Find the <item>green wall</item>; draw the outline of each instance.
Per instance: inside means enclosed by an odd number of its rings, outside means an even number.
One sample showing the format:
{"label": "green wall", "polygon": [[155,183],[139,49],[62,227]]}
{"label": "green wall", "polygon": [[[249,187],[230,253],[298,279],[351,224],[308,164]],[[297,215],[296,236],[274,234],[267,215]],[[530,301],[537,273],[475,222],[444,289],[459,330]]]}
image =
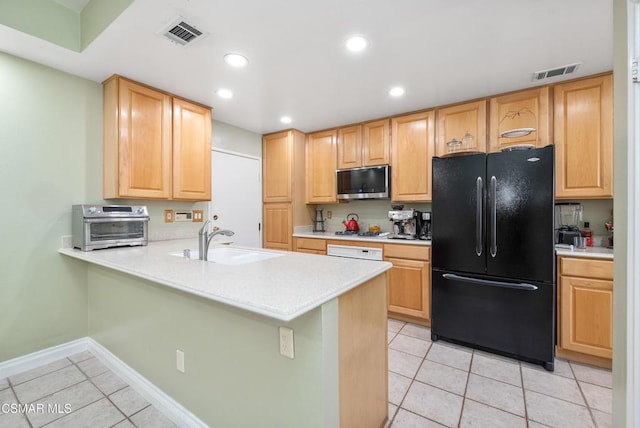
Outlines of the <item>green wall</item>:
{"label": "green wall", "polygon": [[100,84],[75,77],[0,52],[0,195],[2,202],[0,219],[0,361],[70,341],[87,335],[87,311],[86,266],[56,253],[61,244],[61,235],[70,235],[71,205],[97,196],[86,191],[86,155],[88,146],[100,146],[102,138],[101,125],[102,94]]}
{"label": "green wall", "polygon": [[[288,323],[282,322],[191,295],[105,268],[91,265],[89,269],[89,330],[90,336],[212,427],[321,427],[338,425],[337,344],[337,300],[333,301]],[[295,360],[280,356],[278,328],[282,325],[294,328]],[[185,374],[176,370],[176,349],[183,350],[185,357]]]}

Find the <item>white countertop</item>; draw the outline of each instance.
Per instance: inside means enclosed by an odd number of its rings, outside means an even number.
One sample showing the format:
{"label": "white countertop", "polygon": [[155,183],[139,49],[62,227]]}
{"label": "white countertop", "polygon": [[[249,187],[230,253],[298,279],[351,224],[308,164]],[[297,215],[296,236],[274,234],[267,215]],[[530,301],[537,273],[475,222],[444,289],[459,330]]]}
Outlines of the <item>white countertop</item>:
{"label": "white countertop", "polygon": [[303,238],[308,238],[340,240],[355,241],[371,242],[391,244],[423,245],[431,245],[431,240],[423,240],[389,239],[387,236],[383,237],[366,237],[355,235],[336,235],[335,232],[322,232],[300,231],[293,234],[294,237]]}
{"label": "white countertop", "polygon": [[556,247],[556,254],[559,256],[563,256],[580,257],[591,258],[608,259],[613,260],[613,250],[605,247],[587,247],[583,249],[575,248],[571,249],[559,248]]}
{"label": "white countertop", "polygon": [[169,252],[181,252],[186,248],[197,251],[198,243],[195,239],[150,242],[146,247],[124,247],[86,252],[69,248],[61,248],[58,253],[145,279],[195,295],[284,321],[289,321],[339,296],[391,268],[391,262],[371,261],[251,248],[251,250],[281,253],[285,256],[235,266],[171,256]]}

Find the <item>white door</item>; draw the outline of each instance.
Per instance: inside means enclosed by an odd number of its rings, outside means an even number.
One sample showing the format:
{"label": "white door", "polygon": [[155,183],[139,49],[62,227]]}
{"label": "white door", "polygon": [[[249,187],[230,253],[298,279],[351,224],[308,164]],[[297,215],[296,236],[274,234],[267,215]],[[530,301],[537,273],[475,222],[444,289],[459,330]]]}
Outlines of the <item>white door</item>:
{"label": "white door", "polygon": [[262,199],[261,170],[261,159],[250,156],[218,149],[212,149],[212,200],[209,205],[209,218],[213,227],[232,230],[235,234],[232,238],[234,244],[253,247],[261,247]]}

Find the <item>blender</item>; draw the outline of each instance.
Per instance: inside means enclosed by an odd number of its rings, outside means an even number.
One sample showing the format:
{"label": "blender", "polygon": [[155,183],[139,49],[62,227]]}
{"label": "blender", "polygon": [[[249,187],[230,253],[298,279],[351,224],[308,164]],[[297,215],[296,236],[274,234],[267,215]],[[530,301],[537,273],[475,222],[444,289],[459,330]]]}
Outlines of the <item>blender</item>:
{"label": "blender", "polygon": [[575,237],[581,237],[581,233],[578,226],[578,222],[582,220],[583,208],[580,203],[572,202],[568,202],[564,203],[555,203],[556,241],[557,244],[564,244],[573,245]]}

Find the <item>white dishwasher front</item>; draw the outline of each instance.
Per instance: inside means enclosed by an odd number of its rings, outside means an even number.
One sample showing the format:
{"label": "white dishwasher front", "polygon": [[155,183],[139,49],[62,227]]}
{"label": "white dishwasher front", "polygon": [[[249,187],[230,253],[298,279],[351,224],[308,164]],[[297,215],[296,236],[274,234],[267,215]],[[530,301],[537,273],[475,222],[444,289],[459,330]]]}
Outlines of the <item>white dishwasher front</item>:
{"label": "white dishwasher front", "polygon": [[329,244],[327,246],[327,256],[361,259],[369,260],[382,261],[383,259],[383,250],[380,248],[365,247],[341,245]]}

